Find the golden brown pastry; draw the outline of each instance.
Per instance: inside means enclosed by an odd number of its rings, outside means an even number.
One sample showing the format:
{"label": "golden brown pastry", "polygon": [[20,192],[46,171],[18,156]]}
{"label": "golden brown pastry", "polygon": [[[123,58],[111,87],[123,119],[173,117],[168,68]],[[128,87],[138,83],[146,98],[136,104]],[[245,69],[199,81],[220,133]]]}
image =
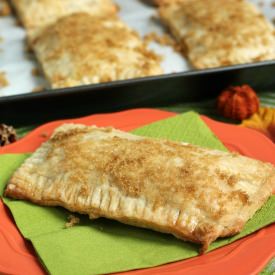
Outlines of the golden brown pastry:
{"label": "golden brown pastry", "polygon": [[0,0],[0,16],[7,16],[11,14],[11,9],[9,3],[5,0]]}
{"label": "golden brown pastry", "polygon": [[86,84],[96,83],[127,79],[161,74],[160,58],[151,51],[147,49],[145,44],[138,34],[129,28],[121,21],[117,17],[105,18],[95,18],[85,13],[76,13],[59,20],[54,24],[45,29],[33,42],[31,46],[43,68],[45,74],[53,88],[69,87]]}
{"label": "golden brown pastry", "polygon": [[185,0],[153,0],[153,3],[156,5],[161,6],[159,5],[164,5],[178,2],[183,1]]}
{"label": "golden brown pastry", "polygon": [[162,21],[166,24],[173,34],[180,45],[182,50],[194,67],[201,69],[236,64],[275,59],[275,43],[274,28],[271,23],[267,21],[257,8],[253,4],[243,0],[190,0],[172,1],[168,4],[169,0],[165,0],[159,9],[159,14]]}
{"label": "golden brown pastry", "polygon": [[272,165],[235,154],[202,148],[185,143],[174,142],[166,140],[159,140],[137,136],[110,128],[101,128],[72,124],[65,124],[56,130],[50,140],[42,145],[15,173],[10,180],[5,191],[5,195],[11,197],[19,199],[25,199],[41,205],[62,206],[74,212],[88,214],[90,218],[104,217],[117,220],[124,223],[172,234],[178,238],[202,244],[202,251],[206,251],[210,243],[220,237],[230,236],[239,232],[245,224],[270,196],[275,185],[275,171]]}
{"label": "golden brown pastry", "polygon": [[29,29],[40,28],[55,22],[59,18],[78,12],[86,12],[94,16],[111,15],[116,13],[117,8],[111,0],[11,0],[12,3],[25,28]]}

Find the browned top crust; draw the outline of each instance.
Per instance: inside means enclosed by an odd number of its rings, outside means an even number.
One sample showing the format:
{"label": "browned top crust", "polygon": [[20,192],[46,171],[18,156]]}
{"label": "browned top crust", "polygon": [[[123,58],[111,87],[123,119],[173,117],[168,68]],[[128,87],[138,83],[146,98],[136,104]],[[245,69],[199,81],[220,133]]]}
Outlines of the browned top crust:
{"label": "browned top crust", "polygon": [[208,245],[219,237],[232,235],[240,231],[244,225],[264,203],[272,193],[275,183],[275,173],[272,165],[238,155],[202,148],[188,144],[140,137],[109,128],[88,127],[81,125],[66,124],[56,130],[52,138],[41,146],[15,173],[8,184],[5,194],[15,198],[26,199],[42,205],[60,205],[72,211],[88,214],[90,218],[105,217],[138,226],[145,227],[172,234],[179,238],[203,244],[203,252],[207,249]]}
{"label": "browned top crust", "polygon": [[170,4],[182,1],[185,1],[183,0],[153,0],[153,2],[154,4],[159,6],[164,5]]}
{"label": "browned top crust", "polygon": [[166,3],[160,6],[159,13],[162,21],[168,26],[180,45],[184,53],[196,68],[207,68],[266,60],[275,59],[275,44],[274,27],[255,6],[247,1],[243,0],[181,0],[179,1],[172,1],[168,4]]}
{"label": "browned top crust", "polygon": [[114,3],[110,0],[11,0],[14,7],[23,24],[28,30],[33,29],[44,27],[54,22],[62,17],[75,13],[80,12],[86,12],[94,16],[108,16],[113,15],[117,12],[117,8]]}
{"label": "browned top crust", "polygon": [[32,44],[35,53],[43,68],[46,76],[53,87],[57,88],[75,86],[86,84],[112,81],[161,74],[160,57],[148,50],[145,44],[136,32],[132,30],[116,17],[101,18],[93,17],[86,13],[77,13],[58,20],[55,24],[50,26],[43,31]]}

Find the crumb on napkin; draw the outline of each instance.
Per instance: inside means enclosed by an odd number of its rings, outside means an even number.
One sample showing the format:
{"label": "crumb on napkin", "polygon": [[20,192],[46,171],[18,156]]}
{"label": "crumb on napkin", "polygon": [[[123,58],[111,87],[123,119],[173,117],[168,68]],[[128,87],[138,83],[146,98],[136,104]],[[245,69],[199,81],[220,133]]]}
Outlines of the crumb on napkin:
{"label": "crumb on napkin", "polygon": [[71,215],[68,216],[68,221],[65,225],[65,228],[70,228],[80,223],[80,219],[77,217],[71,214]]}

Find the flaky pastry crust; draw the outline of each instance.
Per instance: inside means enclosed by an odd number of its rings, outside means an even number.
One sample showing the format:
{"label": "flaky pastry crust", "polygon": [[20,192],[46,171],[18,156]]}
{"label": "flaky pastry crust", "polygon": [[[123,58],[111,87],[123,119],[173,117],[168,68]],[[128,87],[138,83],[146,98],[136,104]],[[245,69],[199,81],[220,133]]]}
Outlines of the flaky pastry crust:
{"label": "flaky pastry crust", "polygon": [[56,21],[61,18],[68,15],[79,12],[84,12],[88,13],[93,16],[110,16],[116,14],[117,8],[115,4],[110,0],[11,0],[12,3],[22,23],[27,30],[31,30],[44,27],[55,22]]}
{"label": "flaky pastry crust", "polygon": [[149,76],[161,74],[163,72],[160,63],[160,57],[148,49],[144,41],[140,38],[138,34],[116,17],[100,18],[96,18],[84,13],[77,13],[61,19],[47,28],[33,41],[31,46],[43,68],[45,74],[53,88],[69,87],[87,84],[91,84],[119,80]]}
{"label": "flaky pastry crust", "polygon": [[161,19],[168,27],[180,45],[184,54],[189,60],[193,66],[200,69],[231,65],[245,63],[275,59],[275,44],[274,27],[253,4],[243,0],[187,0],[171,1],[170,5],[168,0],[159,7],[159,14]]}
{"label": "flaky pastry crust", "polygon": [[43,144],[14,174],[10,180],[5,191],[5,195],[13,198],[29,200],[37,204],[55,206],[62,206],[71,211],[86,214],[92,219],[99,217],[104,217],[117,220],[124,223],[172,234],[178,238],[201,244],[203,252],[207,250],[209,244],[218,238],[232,235],[240,232],[245,224],[264,203],[272,193],[275,183],[275,173],[272,165],[248,158],[240,155],[202,148],[185,143],[154,139],[137,136],[110,128],[101,128],[70,124],[65,124],[57,129],[49,141]]}

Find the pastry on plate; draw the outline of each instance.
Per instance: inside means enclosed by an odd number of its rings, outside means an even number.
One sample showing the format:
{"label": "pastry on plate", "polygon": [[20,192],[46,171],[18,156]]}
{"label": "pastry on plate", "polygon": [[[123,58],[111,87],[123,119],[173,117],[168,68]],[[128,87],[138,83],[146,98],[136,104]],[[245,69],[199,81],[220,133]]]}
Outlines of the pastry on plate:
{"label": "pastry on plate", "polygon": [[241,231],[245,224],[271,195],[275,184],[275,171],[272,165],[231,153],[197,147],[190,144],[142,137],[110,128],[101,128],[76,124],[65,124],[55,130],[53,136],[38,149],[12,176],[5,190],[5,195],[13,198],[28,200],[41,205],[56,206],[61,206],[71,211],[89,215],[91,219],[102,217],[113,219],[131,225],[147,228],[166,233],[170,233],[180,239],[202,244],[202,252],[206,251],[210,243],[220,237],[230,236]]}
{"label": "pastry on plate", "polygon": [[159,9],[159,14],[162,22],[166,24],[180,45],[183,52],[194,67],[202,69],[236,64],[275,59],[275,44],[274,27],[253,4],[243,0],[184,0],[172,1],[164,0]]}
{"label": "pastry on plate", "polygon": [[89,13],[94,16],[98,16],[116,14],[117,8],[111,0],[11,0],[12,3],[21,21],[27,30],[36,28],[40,28],[50,24],[54,22],[58,19],[62,17],[73,13],[80,12],[85,12]]}
{"label": "pastry on plate", "polygon": [[86,84],[114,81],[161,74],[160,57],[148,50],[145,44],[138,34],[132,30],[124,23],[116,17],[100,18],[91,16],[85,13],[77,13],[58,20],[55,24],[49,26],[32,42],[31,46],[43,68],[44,72],[52,87],[57,88],[76,86]]}

